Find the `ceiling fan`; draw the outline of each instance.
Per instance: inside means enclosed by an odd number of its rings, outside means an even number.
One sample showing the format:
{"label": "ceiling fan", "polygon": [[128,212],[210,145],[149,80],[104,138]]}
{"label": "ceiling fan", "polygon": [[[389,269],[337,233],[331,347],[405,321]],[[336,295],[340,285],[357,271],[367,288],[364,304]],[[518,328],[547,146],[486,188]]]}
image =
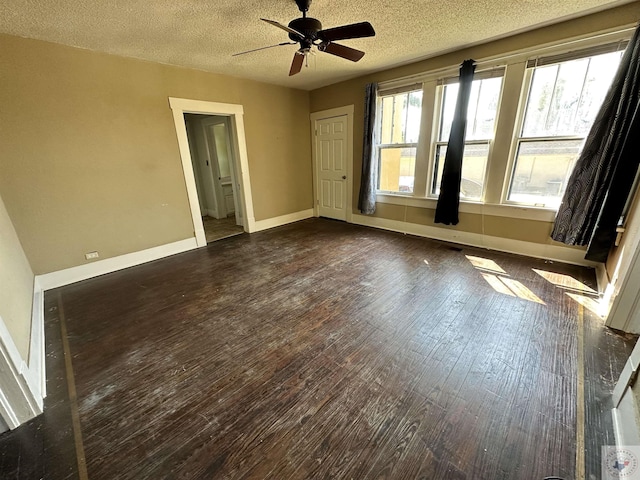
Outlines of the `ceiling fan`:
{"label": "ceiling fan", "polygon": [[289,75],[294,75],[300,72],[305,59],[312,51],[315,46],[319,51],[324,52],[355,62],[359,61],[366,54],[362,51],[333,42],[341,40],[375,36],[375,32],[370,22],[363,22],[340,26],[323,30],[321,22],[306,15],[312,0],[294,0],[302,13],[302,17],[293,20],[286,26],[276,21],[261,18],[261,20],[287,32],[291,41],[234,54],[235,56],[275,47],[300,43],[300,48],[295,52]]}

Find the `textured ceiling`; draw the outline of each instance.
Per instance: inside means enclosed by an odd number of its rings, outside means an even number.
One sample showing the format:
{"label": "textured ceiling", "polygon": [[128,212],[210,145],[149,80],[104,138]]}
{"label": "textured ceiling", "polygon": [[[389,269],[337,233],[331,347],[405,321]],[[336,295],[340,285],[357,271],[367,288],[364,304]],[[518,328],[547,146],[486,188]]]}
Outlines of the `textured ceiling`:
{"label": "textured ceiling", "polygon": [[370,72],[489,39],[630,2],[623,0],[385,0],[314,0],[308,15],[320,20],[325,28],[363,21],[370,21],[378,34],[373,38],[346,40],[340,43],[365,51],[366,55],[359,63],[353,63],[322,52],[309,58],[309,66],[296,76],[288,77],[288,69],[297,46],[289,45],[233,57],[232,53],[288,41],[286,32],[260,21],[261,17],[287,23],[301,14],[293,0],[5,0],[0,3],[0,32],[54,42],[117,55],[182,66],[304,89],[311,89]]}

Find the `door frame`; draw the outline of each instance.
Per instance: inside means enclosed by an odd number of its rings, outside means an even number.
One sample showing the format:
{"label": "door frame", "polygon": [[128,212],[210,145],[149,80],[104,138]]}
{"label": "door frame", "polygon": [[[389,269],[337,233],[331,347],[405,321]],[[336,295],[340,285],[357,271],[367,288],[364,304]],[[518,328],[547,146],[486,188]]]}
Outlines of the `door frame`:
{"label": "door frame", "polygon": [[353,203],[353,183],[354,179],[353,170],[353,126],[354,104],[345,106],[316,112],[310,114],[310,118],[312,145],[312,164],[313,186],[313,209],[315,218],[319,216],[318,210],[320,190],[318,183],[319,181],[319,165],[317,157],[317,144],[316,125],[318,121],[324,120],[335,117],[346,116],[347,122],[346,134],[347,138],[346,171],[347,171],[346,194],[346,223],[352,223]]}
{"label": "door frame", "polygon": [[184,114],[189,113],[230,117],[230,129],[233,153],[233,160],[238,174],[236,178],[241,196],[242,210],[244,222],[244,231],[250,233],[256,230],[254,213],[243,117],[244,113],[242,105],[169,97],[169,105],[172,110],[178,143],[181,161],[197,246],[202,247],[207,245],[200,209],[185,123]]}

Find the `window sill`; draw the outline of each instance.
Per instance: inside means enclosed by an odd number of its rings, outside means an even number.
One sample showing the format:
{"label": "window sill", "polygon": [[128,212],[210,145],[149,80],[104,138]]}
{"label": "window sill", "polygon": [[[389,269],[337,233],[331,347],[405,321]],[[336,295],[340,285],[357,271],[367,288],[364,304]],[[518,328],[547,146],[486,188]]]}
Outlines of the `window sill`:
{"label": "window sill", "polygon": [[[505,204],[489,204],[478,202],[460,200],[460,212],[475,214],[496,216],[550,222],[554,221],[556,216],[557,210],[539,207]],[[437,199],[432,197],[420,197],[382,192],[376,194],[376,201],[380,203],[423,208],[435,209],[437,204]]]}

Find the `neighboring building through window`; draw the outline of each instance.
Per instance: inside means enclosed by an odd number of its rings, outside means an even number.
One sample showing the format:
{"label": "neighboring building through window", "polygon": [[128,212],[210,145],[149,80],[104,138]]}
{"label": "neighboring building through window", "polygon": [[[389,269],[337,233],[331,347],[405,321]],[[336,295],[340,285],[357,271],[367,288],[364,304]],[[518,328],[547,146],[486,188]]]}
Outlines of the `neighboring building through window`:
{"label": "neighboring building through window", "polygon": [[507,199],[511,202],[558,209],[577,158],[614,76],[621,58],[621,51],[597,55],[531,67],[531,77],[527,100],[521,122],[520,133],[516,139],[515,158]]}
{"label": "neighboring building through window", "polygon": [[422,99],[422,89],[390,95],[383,96],[378,99],[378,140],[377,151],[379,180],[378,189],[382,191],[406,193],[413,193],[414,187],[417,145],[419,140]]}

